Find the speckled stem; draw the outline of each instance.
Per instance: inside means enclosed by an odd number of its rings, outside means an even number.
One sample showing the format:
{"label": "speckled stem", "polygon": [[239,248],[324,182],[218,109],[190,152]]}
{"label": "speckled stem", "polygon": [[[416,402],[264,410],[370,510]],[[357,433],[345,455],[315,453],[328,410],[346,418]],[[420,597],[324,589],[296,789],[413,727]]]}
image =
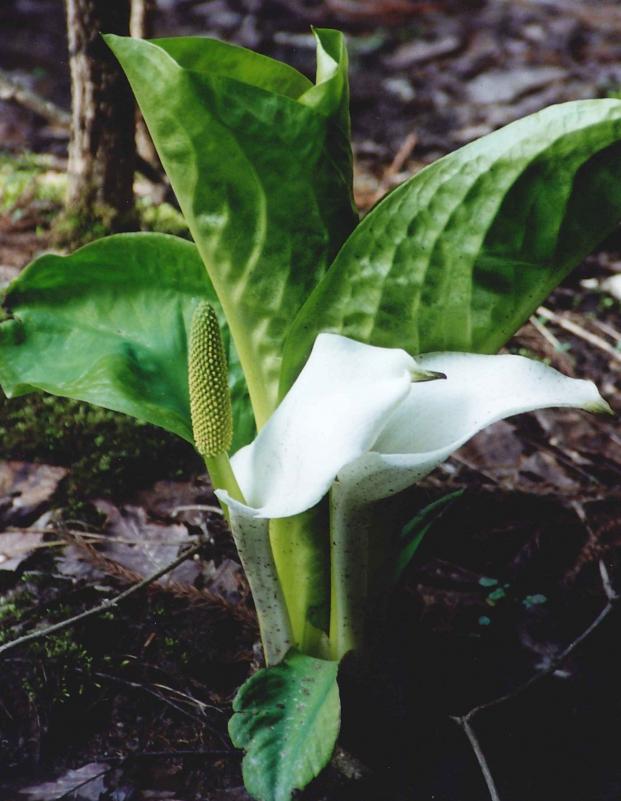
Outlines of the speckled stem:
{"label": "speckled stem", "polygon": [[269,540],[268,520],[256,518],[241,514],[231,506],[229,510],[231,528],[237,549],[249,583],[257,613],[267,665],[278,664],[293,645],[293,635],[289,616],[281,586],[278,577]]}
{"label": "speckled stem", "polygon": [[339,482],[335,481],[330,492],[331,599],[330,622],[330,647],[332,658],[339,660],[349,651],[360,648],[363,642],[365,623],[367,613],[369,540],[368,510],[350,502],[347,492]]}

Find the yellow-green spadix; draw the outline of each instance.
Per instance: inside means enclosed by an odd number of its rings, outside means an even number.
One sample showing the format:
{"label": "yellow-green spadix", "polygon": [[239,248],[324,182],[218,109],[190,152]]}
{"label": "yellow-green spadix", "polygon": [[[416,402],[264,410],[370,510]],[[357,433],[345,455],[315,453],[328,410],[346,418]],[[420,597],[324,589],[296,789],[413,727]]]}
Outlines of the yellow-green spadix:
{"label": "yellow-green spadix", "polygon": [[202,301],[196,307],[192,321],[189,350],[189,384],[191,417],[194,437],[196,447],[203,457],[213,457],[227,452],[230,447],[232,439],[232,415],[228,379],[227,362],[217,317],[213,308],[207,301]]}
{"label": "yellow-green spadix", "polygon": [[[238,505],[223,491],[217,492],[236,517],[277,518],[292,516],[313,506],[328,492],[334,481],[339,481],[340,495],[347,495],[350,503],[368,503],[400,491],[424,477],[482,428],[505,417],[540,408],[570,406],[595,411],[609,410],[593,383],[567,377],[543,363],[519,356],[442,353],[426,354],[415,360],[403,350],[370,346],[339,335],[326,333],[318,335],[309,359],[289,391],[254,441],[231,457],[231,465],[246,502]],[[446,374],[446,380],[413,383],[413,377],[429,372]]]}

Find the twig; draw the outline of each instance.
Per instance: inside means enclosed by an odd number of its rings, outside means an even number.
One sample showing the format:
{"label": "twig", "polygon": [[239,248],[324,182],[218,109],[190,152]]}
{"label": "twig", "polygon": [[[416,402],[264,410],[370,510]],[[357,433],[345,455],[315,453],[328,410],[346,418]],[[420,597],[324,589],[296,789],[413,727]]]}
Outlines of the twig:
{"label": "twig", "polygon": [[[14,102],[42,117],[68,134],[71,128],[71,114],[49,100],[42,97],[17,81],[5,71],[0,69],[0,100]],[[143,157],[138,155],[136,159],[136,170],[154,184],[163,183],[165,179],[161,171],[155,166],[151,164]]]}
{"label": "twig", "polygon": [[563,353],[563,347],[561,342],[543,325],[542,325],[534,314],[529,319],[529,321],[538,334],[543,338],[551,345],[555,352]]}
{"label": "twig", "polygon": [[74,793],[94,781],[104,776],[112,770],[112,767],[108,767],[94,775],[89,777],[75,786],[73,786],[63,794],[57,797],[56,801],[63,801],[63,799],[75,798]]}
{"label": "twig", "polygon": [[[191,711],[186,709],[171,699],[153,689],[150,685],[101,672],[96,672],[92,675],[99,678],[143,691],[147,693],[178,712],[187,717],[198,722],[213,735],[219,739],[224,745],[228,742],[221,732],[207,722],[205,718],[205,709],[201,709],[201,715],[197,715]],[[214,707],[205,707],[212,709]]]}
{"label": "twig", "polygon": [[179,697],[181,700],[194,705],[198,707],[203,714],[208,709],[220,713],[221,711],[218,706],[211,705],[201,701],[188,694],[162,683],[154,682],[152,686],[170,693]]}
{"label": "twig", "polygon": [[[178,597],[186,599],[194,603],[206,603],[222,613],[228,614],[244,626],[256,630],[257,623],[256,614],[243,603],[233,603],[221,595],[206,588],[198,588],[190,584],[184,584],[170,579],[161,589]],[[92,544],[76,536],[72,542],[86,553],[93,564],[120,581],[127,583],[137,582],[141,581],[141,575],[111,558],[107,557],[94,548]]]}
{"label": "twig", "polygon": [[501,800],[488,764],[477,737],[467,717],[460,717],[450,716],[462,729],[468,738],[481,770],[490,796],[491,801],[501,801]]}
{"label": "twig", "polygon": [[599,570],[604,590],[610,604],[614,604],[619,598],[619,597],[612,585],[608,570],[602,558],[599,561]]}
{"label": "twig", "polygon": [[169,758],[195,756],[209,756],[217,758],[227,757],[229,758],[234,757],[239,758],[241,753],[238,749],[232,749],[225,750],[203,749],[192,750],[192,749],[167,750],[157,751],[147,751],[115,756],[105,755],[93,761],[123,761],[142,758]]}
{"label": "twig", "polygon": [[544,307],[539,307],[537,314],[546,319],[551,321],[568,332],[588,342],[592,345],[604,351],[616,361],[621,362],[621,353],[601,337],[589,331],[571,320],[559,315]]}
{"label": "twig", "polygon": [[609,615],[614,608],[615,602],[610,600],[586,629],[564,650],[549,662],[547,666],[533,675],[526,681],[517,687],[501,696],[479,705],[470,710],[463,718],[468,721],[481,712],[489,710],[518,697],[533,686],[557,670],[560,666],[601,624]]}
{"label": "twig", "polygon": [[182,505],[174,507],[172,511],[173,516],[183,511],[206,511],[223,517],[223,512],[221,508],[217,506],[211,505],[203,505],[200,504],[196,505]]}
{"label": "twig", "polygon": [[[21,533],[52,534],[69,535],[73,538],[78,538],[82,540],[88,540],[103,541],[107,543],[125,544],[135,546],[141,544],[141,540],[118,537],[111,535],[85,531],[73,530],[69,529],[26,527],[19,527],[9,526],[1,533]],[[29,550],[36,548],[68,544],[67,539],[44,542],[34,546],[18,548],[15,550]],[[170,546],[179,545],[179,541],[167,540],[158,540],[157,546]],[[74,543],[71,539],[69,544]]]}
{"label": "twig", "polygon": [[42,629],[30,633],[0,646],[0,655],[16,647],[46,636],[69,627],[82,620],[108,611],[116,607],[119,603],[153,583],[199,552],[203,545],[202,542],[191,548],[171,562],[111,599],[108,599],[98,606]]}
{"label": "twig", "polygon": [[71,115],[66,111],[47,99],[43,98],[17,81],[4,71],[0,69],[0,100],[13,101],[46,119],[53,124],[65,130],[69,130],[71,123]]}
{"label": "twig", "polygon": [[598,328],[606,334],[617,343],[621,343],[621,332],[620,332],[612,326],[603,321],[596,319],[591,319],[590,322],[594,327]]}
{"label": "twig", "polygon": [[614,589],[604,562],[600,559],[599,568],[603,587],[607,602],[601,611],[586,629],[577,637],[559,654],[549,661],[548,665],[512,690],[496,698],[473,707],[466,714],[449,716],[465,733],[472,747],[486,782],[492,801],[501,801],[485,757],[471,724],[472,719],[479,714],[516,698],[548,676],[556,671],[575,650],[599,627],[615,608],[621,597]]}
{"label": "twig", "polygon": [[369,206],[372,206],[384,197],[390,187],[393,180],[397,174],[401,171],[417,144],[418,139],[415,132],[412,132],[405,137],[391,163],[384,171],[378,187],[369,200]]}

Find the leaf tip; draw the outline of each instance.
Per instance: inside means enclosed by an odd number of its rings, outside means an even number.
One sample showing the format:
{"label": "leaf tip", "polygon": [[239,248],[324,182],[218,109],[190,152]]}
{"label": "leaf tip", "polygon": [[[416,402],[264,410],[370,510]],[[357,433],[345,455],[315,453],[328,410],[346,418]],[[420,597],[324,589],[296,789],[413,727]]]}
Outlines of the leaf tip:
{"label": "leaf tip", "polygon": [[411,370],[411,379],[413,383],[433,381],[443,379],[447,379],[447,375],[442,372],[425,370],[417,366]]}
{"label": "leaf tip", "polygon": [[615,413],[609,403],[600,396],[598,399],[590,403],[586,404],[583,408],[587,411],[594,414],[598,414],[615,417]]}

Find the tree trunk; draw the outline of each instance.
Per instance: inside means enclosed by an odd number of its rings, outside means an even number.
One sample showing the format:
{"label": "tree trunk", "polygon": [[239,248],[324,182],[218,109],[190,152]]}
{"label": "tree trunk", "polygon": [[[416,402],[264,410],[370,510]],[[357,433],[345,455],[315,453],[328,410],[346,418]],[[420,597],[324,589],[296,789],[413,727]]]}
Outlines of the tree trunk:
{"label": "tree trunk", "polygon": [[152,38],[154,21],[156,10],[156,0],[131,0],[131,17],[130,28],[132,36],[138,38]]}
{"label": "tree trunk", "polygon": [[127,81],[119,65],[101,37],[101,33],[129,34],[130,14],[130,0],[65,0],[66,5],[72,91],[72,128],[69,152],[67,205],[63,227],[65,240],[89,239],[104,232],[127,230],[133,226],[135,221],[133,182],[135,162],[135,115],[133,98]]}
{"label": "tree trunk", "polygon": [[[143,39],[153,38],[154,33],[154,24],[156,13],[156,0],[131,0],[130,32],[132,37]],[[156,169],[161,169],[160,161],[143,118],[138,108],[136,114],[136,143],[138,156]]]}

